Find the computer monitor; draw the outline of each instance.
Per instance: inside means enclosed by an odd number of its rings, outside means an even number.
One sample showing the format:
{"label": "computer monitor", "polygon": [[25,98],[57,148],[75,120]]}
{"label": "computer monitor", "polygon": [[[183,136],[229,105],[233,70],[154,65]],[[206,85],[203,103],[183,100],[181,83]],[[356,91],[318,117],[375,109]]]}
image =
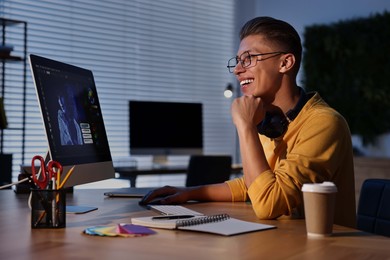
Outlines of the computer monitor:
{"label": "computer monitor", "polygon": [[151,101],[143,101],[129,100],[130,155],[152,155],[154,164],[163,164],[167,162],[167,156],[172,155],[182,155],[203,154],[203,132],[202,103],[196,103],[173,102]]}
{"label": "computer monitor", "polygon": [[89,70],[42,57],[35,55],[29,55],[31,69],[42,116],[49,147],[48,158],[57,161],[62,164],[65,173],[73,166],[75,165],[74,171],[66,183],[64,187],[72,187],[76,185],[98,181],[115,177],[115,173],[112,160],[97,92],[92,72]]}

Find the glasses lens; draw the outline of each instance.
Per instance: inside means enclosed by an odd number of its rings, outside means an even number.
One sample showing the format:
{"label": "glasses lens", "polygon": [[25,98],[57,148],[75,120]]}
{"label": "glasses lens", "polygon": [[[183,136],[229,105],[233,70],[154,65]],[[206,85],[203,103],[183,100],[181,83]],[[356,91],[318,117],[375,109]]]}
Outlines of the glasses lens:
{"label": "glasses lens", "polygon": [[237,63],[237,59],[238,58],[235,57],[231,58],[228,62],[228,66],[227,66],[230,73],[233,73],[234,69],[236,66],[238,62]]}
{"label": "glasses lens", "polygon": [[243,53],[240,57],[240,60],[241,64],[244,68],[249,67],[251,64],[251,54],[250,56],[249,52],[247,52]]}

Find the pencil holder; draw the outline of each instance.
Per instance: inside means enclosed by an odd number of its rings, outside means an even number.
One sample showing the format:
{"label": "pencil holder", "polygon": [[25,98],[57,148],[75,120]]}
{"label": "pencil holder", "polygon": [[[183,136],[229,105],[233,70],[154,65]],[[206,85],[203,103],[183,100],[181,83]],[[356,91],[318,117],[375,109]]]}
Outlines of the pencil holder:
{"label": "pencil holder", "polygon": [[50,190],[34,189],[30,191],[32,192],[31,205],[32,210],[31,213],[31,228],[35,229],[44,228],[62,228],[66,227],[66,193],[63,189],[57,190]]}

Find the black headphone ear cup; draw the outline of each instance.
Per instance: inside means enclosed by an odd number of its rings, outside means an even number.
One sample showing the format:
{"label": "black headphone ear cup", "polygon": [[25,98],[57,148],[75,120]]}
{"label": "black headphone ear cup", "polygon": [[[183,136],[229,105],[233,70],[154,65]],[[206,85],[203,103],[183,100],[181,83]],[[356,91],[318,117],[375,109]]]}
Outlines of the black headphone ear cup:
{"label": "black headphone ear cup", "polygon": [[295,107],[287,112],[285,116],[282,112],[273,114],[266,112],[265,119],[257,125],[257,129],[259,133],[273,139],[282,136],[287,130],[288,125],[289,121],[293,121],[298,114],[306,103],[308,99],[304,90],[304,89],[300,88],[300,97],[298,102]]}
{"label": "black headphone ear cup", "polygon": [[271,114],[267,112],[263,121],[258,124],[257,128],[259,133],[266,136],[270,138],[275,138],[279,137],[285,133],[287,129],[288,124],[288,120],[284,117],[284,115],[275,114]]}

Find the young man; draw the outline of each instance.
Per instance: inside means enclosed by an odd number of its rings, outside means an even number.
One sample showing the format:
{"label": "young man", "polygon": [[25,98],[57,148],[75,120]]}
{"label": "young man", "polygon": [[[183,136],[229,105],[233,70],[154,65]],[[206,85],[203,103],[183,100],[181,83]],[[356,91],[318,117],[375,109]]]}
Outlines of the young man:
{"label": "young man", "polygon": [[353,156],[350,131],[344,118],[324,102],[318,93],[305,93],[296,83],[296,77],[301,63],[302,47],[300,37],[294,28],[286,22],[269,17],[258,17],[247,22],[240,31],[240,44],[237,56],[229,60],[228,67],[240,83],[243,96],[234,100],[231,110],[232,117],[238,133],[243,169],[243,176],[220,184],[181,188],[167,186],[153,191],[145,196],[140,203],[145,204],[153,201],[163,204],[180,204],[189,200],[208,201],[243,201],[250,200],[259,219],[291,218],[303,217],[303,200],[301,188],[304,183],[317,183],[325,181],[333,181],[338,189],[335,217],[335,224],[355,227],[355,202]]}

